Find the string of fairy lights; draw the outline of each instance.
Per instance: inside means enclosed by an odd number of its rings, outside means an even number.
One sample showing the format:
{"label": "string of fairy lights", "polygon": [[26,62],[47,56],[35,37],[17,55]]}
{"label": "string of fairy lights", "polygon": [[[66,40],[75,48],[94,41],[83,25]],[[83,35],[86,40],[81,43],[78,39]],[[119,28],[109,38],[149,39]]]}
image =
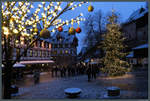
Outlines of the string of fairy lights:
{"label": "string of fairy lights", "polygon": [[[76,17],[69,20],[62,21],[64,20],[59,18],[59,16],[60,16],[65,12],[76,9],[77,7],[81,7],[84,4],[89,2],[80,2],[77,4],[76,4],[73,2],[67,2],[66,6],[63,9],[62,6],[62,2],[41,2],[37,5],[39,6],[34,7],[34,2],[26,2],[22,1],[20,2],[3,2],[2,5],[2,34],[6,36],[12,36],[14,37],[18,35],[19,34],[20,36],[29,37],[29,39],[33,39],[35,37],[33,36],[38,36],[39,29],[38,31],[37,25],[42,23],[43,26],[42,31],[41,31],[39,36],[44,38],[48,38],[50,33],[53,32],[55,32],[57,30],[61,32],[62,30],[63,32],[63,26],[71,24],[72,26],[68,31],[70,35],[71,34],[79,33],[81,32],[81,28],[79,27],[80,21],[85,21],[85,18],[84,18],[82,13],[81,13]],[[88,11],[91,12],[93,11],[93,5],[92,7],[90,3],[90,6],[88,7]],[[78,28],[76,29],[72,28],[74,23],[76,23],[78,24]],[[52,27],[53,29],[49,31],[48,28],[49,28]],[[27,31],[28,26],[30,31]]]}

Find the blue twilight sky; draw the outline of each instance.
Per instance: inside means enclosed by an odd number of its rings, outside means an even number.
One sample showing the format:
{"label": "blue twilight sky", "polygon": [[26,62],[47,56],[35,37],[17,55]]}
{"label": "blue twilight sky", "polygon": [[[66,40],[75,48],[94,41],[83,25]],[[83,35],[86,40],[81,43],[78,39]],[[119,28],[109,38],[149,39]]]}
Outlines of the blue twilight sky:
{"label": "blue twilight sky", "polygon": [[[142,7],[145,7],[146,3],[147,2],[91,2],[91,5],[94,7],[94,11],[92,12],[88,12],[88,5],[90,5],[90,2],[84,4],[80,7],[79,7],[74,10],[69,11],[65,13],[61,16],[60,17],[63,21],[68,20],[72,19],[70,18],[75,18],[77,16],[82,12],[84,16],[87,16],[89,14],[94,14],[92,13],[99,11],[97,10],[101,10],[103,15],[105,16],[109,12],[113,9],[111,8],[115,9],[116,12],[120,13],[121,18],[121,22],[125,22],[133,12]],[[78,52],[79,53],[81,49],[84,45],[83,44],[83,39],[85,35],[83,27],[83,22],[80,23],[80,29],[81,27],[82,31],[80,34],[76,34],[77,38],[78,36],[79,41]],[[70,25],[66,27],[64,27],[64,30],[68,30],[68,27],[72,26]],[[36,2],[35,5],[36,6],[41,2]],[[77,23],[76,25],[75,23],[73,27],[75,28],[77,27]],[[62,8],[66,3],[66,1],[63,5],[62,3]],[[74,2],[77,3],[78,5],[78,2]]]}
{"label": "blue twilight sky", "polygon": [[[88,12],[88,5],[90,5],[90,3],[87,3],[80,7],[75,9],[76,10],[65,13],[63,16],[60,16],[64,19],[71,19],[71,18],[76,16],[80,14],[81,11],[84,15],[85,17],[88,14],[96,12],[99,10],[103,11],[102,12],[103,15],[104,13],[104,17],[108,12],[110,12],[112,8],[114,8],[116,12],[120,13],[121,19],[122,21],[120,22],[125,22],[133,12],[142,7],[145,7],[146,3],[147,2],[91,2],[91,4],[94,8],[94,11],[92,12]],[[79,40],[78,53],[79,53],[81,49],[84,45],[83,44],[83,39],[85,35],[84,30],[82,27],[83,27],[83,23],[81,23],[80,26],[82,30],[82,33],[78,34],[75,35],[77,36]],[[73,26],[75,27],[78,25]]]}

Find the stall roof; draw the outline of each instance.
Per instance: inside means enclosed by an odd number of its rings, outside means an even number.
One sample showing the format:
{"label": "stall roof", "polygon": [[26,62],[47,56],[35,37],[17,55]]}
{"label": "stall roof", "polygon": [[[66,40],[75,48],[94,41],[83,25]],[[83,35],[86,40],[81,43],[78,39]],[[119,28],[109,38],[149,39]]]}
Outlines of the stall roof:
{"label": "stall roof", "polygon": [[133,51],[131,51],[129,55],[125,56],[128,58],[132,58],[134,55]]}
{"label": "stall roof", "polygon": [[148,44],[144,44],[139,46],[138,46],[132,49],[139,49],[148,48]]}

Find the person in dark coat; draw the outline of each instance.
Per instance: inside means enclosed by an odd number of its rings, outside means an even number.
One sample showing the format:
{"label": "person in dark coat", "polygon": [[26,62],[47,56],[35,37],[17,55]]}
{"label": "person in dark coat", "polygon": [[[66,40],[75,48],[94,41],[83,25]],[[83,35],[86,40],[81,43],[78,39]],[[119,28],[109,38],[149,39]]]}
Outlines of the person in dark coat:
{"label": "person in dark coat", "polygon": [[54,77],[54,73],[55,67],[52,67],[51,72],[52,73],[52,77]]}
{"label": "person in dark coat", "polygon": [[56,66],[54,72],[55,70],[55,77],[59,76],[58,75],[57,73],[58,71],[58,66]]}
{"label": "person in dark coat", "polygon": [[66,77],[66,67],[63,67],[63,76]]}
{"label": "person in dark coat", "polygon": [[95,65],[92,65],[92,78],[95,79],[96,79],[96,69]]}
{"label": "person in dark coat", "polygon": [[39,83],[40,75],[40,71],[39,70],[35,70],[34,75],[34,82],[35,84]]}
{"label": "person in dark coat", "polygon": [[92,81],[91,80],[91,74],[92,70],[91,69],[91,65],[89,65],[86,70],[86,74],[88,75],[88,82]]}

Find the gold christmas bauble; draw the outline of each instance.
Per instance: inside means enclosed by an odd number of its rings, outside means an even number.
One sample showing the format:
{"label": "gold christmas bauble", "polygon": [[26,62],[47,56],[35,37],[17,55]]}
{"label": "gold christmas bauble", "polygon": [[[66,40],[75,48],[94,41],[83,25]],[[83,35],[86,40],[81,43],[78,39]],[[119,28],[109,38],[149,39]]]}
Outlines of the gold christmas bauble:
{"label": "gold christmas bauble", "polygon": [[14,18],[12,16],[10,19],[10,22],[14,22]]}
{"label": "gold christmas bauble", "polygon": [[50,38],[50,34],[49,30],[45,29],[43,29],[42,31],[41,29],[40,36],[40,37],[46,39]]}
{"label": "gold christmas bauble", "polygon": [[73,33],[74,35],[76,31],[72,26],[69,30],[69,34],[73,35]]}
{"label": "gold christmas bauble", "polygon": [[34,28],[34,32],[38,32],[38,29],[36,28]]}
{"label": "gold christmas bauble", "polygon": [[94,10],[94,7],[90,5],[89,7],[88,5],[88,11],[91,12]]}

